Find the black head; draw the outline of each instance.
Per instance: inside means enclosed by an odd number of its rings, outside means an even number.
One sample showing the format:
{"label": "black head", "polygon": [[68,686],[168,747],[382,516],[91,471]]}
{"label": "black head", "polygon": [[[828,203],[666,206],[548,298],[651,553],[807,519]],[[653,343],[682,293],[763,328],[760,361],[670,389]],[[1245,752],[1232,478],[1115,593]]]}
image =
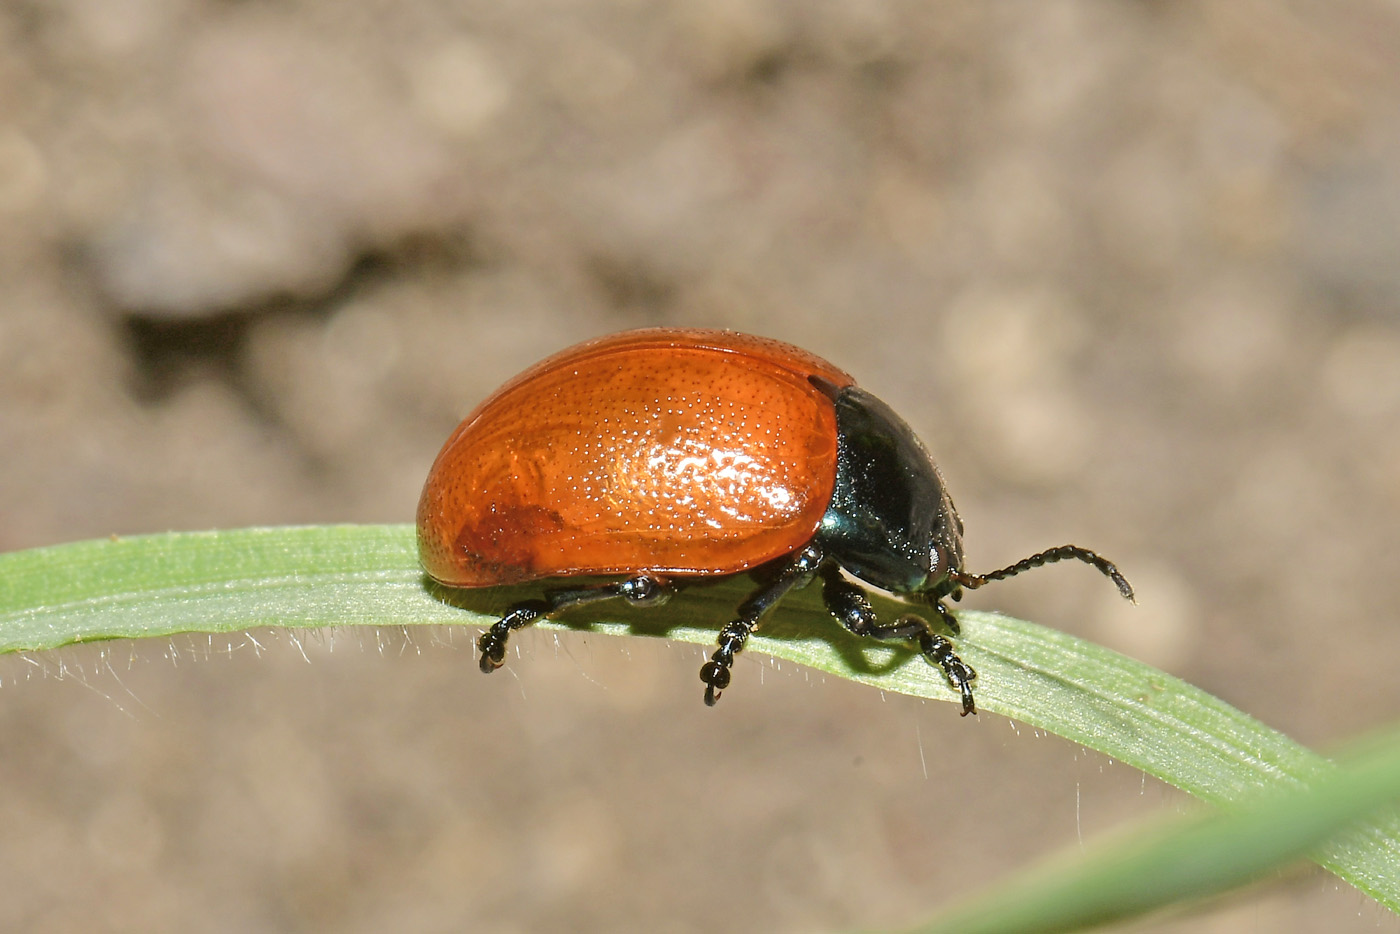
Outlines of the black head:
{"label": "black head", "polygon": [[1050,549],[988,574],[969,574],[963,569],[962,524],[933,459],[907,424],[882,401],[855,386],[839,389],[816,379],[812,381],[832,397],[836,411],[838,438],[837,474],[834,494],[817,533],[816,542],[849,573],[871,585],[898,595],[914,596],[932,602],[961,596],[961,587],[974,588],[1045,564],[1073,558],[1090,564],[1114,581],[1123,597],[1133,599],[1132,587],[1113,563],[1087,549],[1069,544]]}
{"label": "black head", "polygon": [[863,389],[821,386],[831,394],[837,411],[838,455],[835,490],[816,537],[824,550],[852,575],[876,587],[900,595],[919,594],[936,600],[958,587],[950,575],[962,572],[962,524],[932,458],[907,424],[883,402]]}

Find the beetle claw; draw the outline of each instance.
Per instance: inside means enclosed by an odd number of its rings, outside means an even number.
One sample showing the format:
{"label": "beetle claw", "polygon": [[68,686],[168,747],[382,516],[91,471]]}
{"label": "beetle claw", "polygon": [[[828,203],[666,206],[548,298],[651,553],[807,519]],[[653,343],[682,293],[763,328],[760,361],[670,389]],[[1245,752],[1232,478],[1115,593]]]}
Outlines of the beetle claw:
{"label": "beetle claw", "polygon": [[962,701],[962,710],[960,715],[964,717],[970,714],[976,715],[977,711],[976,706],[969,681],[962,681],[959,685]]}
{"label": "beetle claw", "polygon": [[715,653],[714,658],[703,666],[700,672],[700,679],[707,684],[704,701],[707,706],[713,707],[721,695],[722,691],[729,685],[731,678],[731,673],[725,661],[732,661],[732,653],[726,660],[720,657],[725,654],[723,647]]}
{"label": "beetle claw", "polygon": [[480,670],[484,673],[488,674],[503,666],[506,641],[506,635],[502,633],[497,633],[494,627],[482,634],[478,641],[477,646],[481,653],[479,664]]}

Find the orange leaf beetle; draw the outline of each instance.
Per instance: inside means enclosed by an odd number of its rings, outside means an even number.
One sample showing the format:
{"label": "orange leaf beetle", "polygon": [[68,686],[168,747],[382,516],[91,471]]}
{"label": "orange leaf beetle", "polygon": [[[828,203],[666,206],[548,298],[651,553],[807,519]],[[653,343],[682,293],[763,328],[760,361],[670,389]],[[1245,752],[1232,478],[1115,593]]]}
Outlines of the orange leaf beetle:
{"label": "orange leaf beetle", "polygon": [[[718,634],[718,649],[699,672],[710,706],[730,683],[733,660],[763,618],[789,591],[821,578],[824,605],[842,625],[859,636],[908,641],[942,671],[961,698],[962,714],[975,713],[972,669],[959,658],[951,640],[918,614],[881,622],[856,580],[930,607],[953,636],[960,630],[944,600],[1030,568],[1070,558],[1091,564],[1113,580],[1125,598],[1133,589],[1112,562],[1074,544],[1053,548],[986,575],[963,570],[962,525],[933,459],[903,419],[837,367],[795,346],[738,332],[687,328],[655,328],[623,332],[573,346],[529,368],[485,400],[451,434],[431,469],[416,512],[420,560],[429,577],[448,587],[474,588],[564,578],[541,599],[517,603],[478,639],[483,673],[501,667],[510,632],[569,607],[611,598],[655,606],[692,580],[751,572],[759,580],[755,590]],[[568,577],[618,576],[614,583],[569,587]]]}

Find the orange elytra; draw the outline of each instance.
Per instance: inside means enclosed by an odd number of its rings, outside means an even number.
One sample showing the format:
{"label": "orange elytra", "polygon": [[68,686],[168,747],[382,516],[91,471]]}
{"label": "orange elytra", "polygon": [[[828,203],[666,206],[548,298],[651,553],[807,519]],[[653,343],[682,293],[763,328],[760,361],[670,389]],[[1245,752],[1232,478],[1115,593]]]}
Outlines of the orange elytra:
{"label": "orange elytra", "polygon": [[[733,660],[763,617],[788,591],[822,578],[824,603],[837,620],[856,634],[913,642],[959,691],[964,714],[975,712],[971,683],[976,673],[957,657],[951,641],[916,614],[885,623],[878,620],[863,590],[846,575],[929,606],[954,634],[959,627],[943,600],[1035,566],[1069,557],[1088,562],[1113,579],[1126,598],[1133,591],[1114,565],[1091,551],[1066,544],[987,575],[962,570],[962,524],[931,458],[905,422],[840,369],[805,350],[778,341],[722,330],[661,328],[625,332],[589,341],[547,358],[505,384],[472,412],[449,437],[429,473],[416,514],[420,557],[428,576],[449,587],[482,587],[549,579],[543,599],[520,602],[480,637],[482,671],[500,667],[510,632],[570,606],[612,598],[653,606],[695,579],[751,572],[757,589],[719,633],[719,649],[700,672],[711,705],[730,681]],[[585,587],[568,578],[619,576],[616,582]]]}

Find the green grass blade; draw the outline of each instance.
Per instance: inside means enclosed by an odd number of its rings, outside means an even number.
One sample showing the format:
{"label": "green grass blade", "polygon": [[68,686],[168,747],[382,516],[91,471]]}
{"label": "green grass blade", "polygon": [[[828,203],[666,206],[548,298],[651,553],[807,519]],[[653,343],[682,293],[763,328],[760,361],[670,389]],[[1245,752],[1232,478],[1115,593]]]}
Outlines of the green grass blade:
{"label": "green grass blade", "polygon": [[1180,822],[1171,827],[1099,847],[1088,857],[1051,862],[1014,880],[1000,880],[988,894],[920,929],[923,934],[1059,934],[1129,920],[1149,912],[1222,893],[1264,878],[1282,865],[1297,861],[1348,825],[1400,801],[1400,736],[1392,736],[1303,791],[1267,792],[1238,810]]}
{"label": "green grass blade", "polygon": [[[158,535],[84,542],[0,555],[0,652],[50,649],[78,642],[199,632],[226,632],[266,626],[306,627],[472,623],[481,625],[530,588],[503,589],[454,595],[435,593],[418,568],[411,525],[251,529]],[[980,709],[1018,719],[1125,762],[1211,803],[1229,806],[1265,789],[1302,789],[1332,771],[1328,761],[1212,696],[1169,675],[1063,633],[998,615],[963,611],[959,652],[979,673],[976,689]],[[906,649],[860,640],[831,622],[814,587],[785,600],[747,649],[890,691],[949,701],[957,699],[938,671]],[[691,588],[661,610],[635,610],[601,603],[547,625],[621,635],[652,635],[712,646],[718,626],[747,594],[745,580]],[[1316,861],[1391,908],[1400,911],[1400,821],[1391,818],[1367,823],[1321,850]],[[877,598],[876,609],[891,615],[900,605]],[[743,689],[742,671],[731,691]]]}

